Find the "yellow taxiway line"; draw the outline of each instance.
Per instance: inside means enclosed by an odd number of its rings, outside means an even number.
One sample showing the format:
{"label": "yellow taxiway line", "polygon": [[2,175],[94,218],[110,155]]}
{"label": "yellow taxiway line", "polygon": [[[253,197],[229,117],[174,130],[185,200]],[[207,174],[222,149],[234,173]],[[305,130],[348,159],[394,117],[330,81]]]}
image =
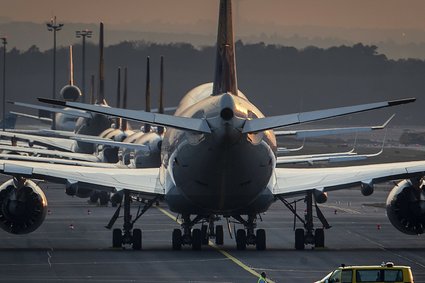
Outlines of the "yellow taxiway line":
{"label": "yellow taxiway line", "polygon": [[[211,241],[209,241],[209,246],[210,246],[215,249],[227,258],[229,259],[240,267],[258,278],[261,275],[253,269],[248,266],[235,257],[230,254],[217,246]],[[180,224],[182,223],[181,220],[177,219],[177,217],[166,210],[160,207],[156,206],[157,209],[170,218]],[[269,278],[267,278],[267,282],[272,283],[276,283],[273,281]]]}

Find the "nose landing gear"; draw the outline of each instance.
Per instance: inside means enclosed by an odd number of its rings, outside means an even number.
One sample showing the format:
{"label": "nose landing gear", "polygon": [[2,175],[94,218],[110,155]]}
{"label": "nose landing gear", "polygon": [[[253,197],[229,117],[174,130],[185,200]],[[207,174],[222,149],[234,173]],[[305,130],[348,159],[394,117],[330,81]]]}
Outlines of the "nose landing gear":
{"label": "nose landing gear", "polygon": [[[189,214],[182,215],[183,222],[181,225],[183,229],[174,229],[172,236],[172,246],[173,250],[181,250],[183,245],[191,245],[193,250],[201,250],[203,245],[208,245],[210,239],[215,239],[216,245],[222,245],[224,241],[224,230],[222,225],[214,225],[214,223],[220,219],[214,215],[206,217],[198,215],[192,221]],[[208,225],[202,225],[200,230],[197,228],[193,229],[194,225],[198,223],[203,221],[208,222]]]}

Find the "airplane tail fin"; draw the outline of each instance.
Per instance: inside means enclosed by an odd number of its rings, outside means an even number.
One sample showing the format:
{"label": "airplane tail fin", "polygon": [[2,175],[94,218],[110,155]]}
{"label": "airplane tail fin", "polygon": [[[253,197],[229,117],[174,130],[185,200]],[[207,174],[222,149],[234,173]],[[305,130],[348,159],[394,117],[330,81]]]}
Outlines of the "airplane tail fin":
{"label": "airplane tail fin", "polygon": [[[159,104],[159,108],[158,113],[163,114],[164,114],[163,92],[164,88],[164,58],[165,57],[161,56],[160,60],[160,85]],[[162,135],[164,132],[164,127],[158,126],[158,128],[157,130],[159,135]]]}
{"label": "airplane tail fin", "polygon": [[100,24],[99,45],[99,81],[98,94],[96,102],[98,104],[106,104],[105,100],[104,89],[104,26],[102,22]]}
{"label": "airplane tail fin", "polygon": [[74,84],[74,73],[73,56],[73,48],[71,44],[69,47],[69,74],[70,76],[69,81],[69,85],[73,86]]}
{"label": "airplane tail fin", "polygon": [[5,118],[5,120],[2,120],[0,123],[0,128],[11,129],[15,129],[16,124],[18,115],[14,113],[6,113]]}
{"label": "airplane tail fin", "polygon": [[238,95],[237,80],[236,68],[235,49],[233,32],[232,11],[232,5],[231,0],[220,0],[219,20],[218,24],[217,43],[215,74],[213,89],[213,95],[217,95],[228,92],[234,95]]}
{"label": "airplane tail fin", "polygon": [[[151,85],[150,78],[150,57],[147,57],[147,61],[146,78],[146,84],[145,95],[146,103],[145,107],[146,107],[145,111],[147,112],[151,112],[151,100],[150,89]],[[144,128],[144,132],[147,133],[150,131],[150,124],[145,124]]]}
{"label": "airplane tail fin", "polygon": [[90,104],[95,104],[95,99],[94,95],[95,91],[95,76],[93,75],[91,75],[90,86]]}
{"label": "airplane tail fin", "polygon": [[[125,67],[124,70],[124,86],[123,95],[123,99],[122,106],[123,104],[123,109],[127,109],[127,95],[128,91],[127,84],[127,67]],[[128,128],[128,124],[126,119],[122,119],[121,117],[121,129],[123,132],[127,131]]]}
{"label": "airplane tail fin", "polygon": [[[116,107],[119,108],[120,108],[121,98],[121,69],[122,68],[118,67],[117,72],[117,96]],[[116,125],[115,125],[118,130],[120,127],[121,119],[117,117],[116,120]]]}

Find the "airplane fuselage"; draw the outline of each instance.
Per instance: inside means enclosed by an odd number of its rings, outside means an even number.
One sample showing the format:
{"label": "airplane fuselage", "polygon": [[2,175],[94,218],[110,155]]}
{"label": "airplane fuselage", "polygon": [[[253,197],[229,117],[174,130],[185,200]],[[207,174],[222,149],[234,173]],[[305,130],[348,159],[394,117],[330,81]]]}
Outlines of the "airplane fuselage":
{"label": "airplane fuselage", "polygon": [[221,214],[225,215],[240,214],[251,214],[266,211],[274,199],[271,190],[271,181],[275,164],[276,140],[272,131],[268,131],[251,134],[242,134],[241,130],[246,119],[265,117],[241,92],[238,97],[227,93],[214,96],[208,95],[211,84],[198,87],[198,95],[190,91],[180,104],[176,112],[180,116],[206,119],[211,129],[211,134],[203,134],[172,129],[168,130],[165,135],[162,147],[161,181],[166,191],[166,199],[170,209],[178,213],[199,214]]}

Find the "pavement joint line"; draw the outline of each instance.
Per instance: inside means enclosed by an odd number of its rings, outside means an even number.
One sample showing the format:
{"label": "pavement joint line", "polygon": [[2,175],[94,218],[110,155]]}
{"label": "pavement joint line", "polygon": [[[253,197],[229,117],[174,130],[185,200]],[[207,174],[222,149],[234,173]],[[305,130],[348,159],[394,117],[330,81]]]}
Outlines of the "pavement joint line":
{"label": "pavement joint line", "polygon": [[335,209],[338,209],[345,212],[355,214],[361,214],[361,212],[357,211],[352,209],[344,208],[337,206],[322,204],[319,206],[323,207]]}
{"label": "pavement joint line", "polygon": [[[216,250],[237,265],[246,271],[255,276],[258,278],[260,277],[260,274],[255,271],[255,270],[248,266],[238,259],[222,249],[217,246],[211,241],[210,240],[208,245]],[[157,206],[156,208],[158,209],[167,216],[175,221],[179,224],[182,224],[182,221],[177,219],[174,215],[162,208]],[[273,281],[269,278],[267,278],[267,282],[272,283],[276,283]]]}
{"label": "pavement joint line", "polygon": [[355,235],[368,241],[373,244],[377,245],[380,249],[384,251],[392,254],[398,257],[406,260],[424,268],[425,268],[425,265],[424,265],[417,261],[408,257],[407,257],[395,252],[388,249],[383,245],[371,239],[356,232],[352,231],[349,230],[350,233],[355,234]]}

